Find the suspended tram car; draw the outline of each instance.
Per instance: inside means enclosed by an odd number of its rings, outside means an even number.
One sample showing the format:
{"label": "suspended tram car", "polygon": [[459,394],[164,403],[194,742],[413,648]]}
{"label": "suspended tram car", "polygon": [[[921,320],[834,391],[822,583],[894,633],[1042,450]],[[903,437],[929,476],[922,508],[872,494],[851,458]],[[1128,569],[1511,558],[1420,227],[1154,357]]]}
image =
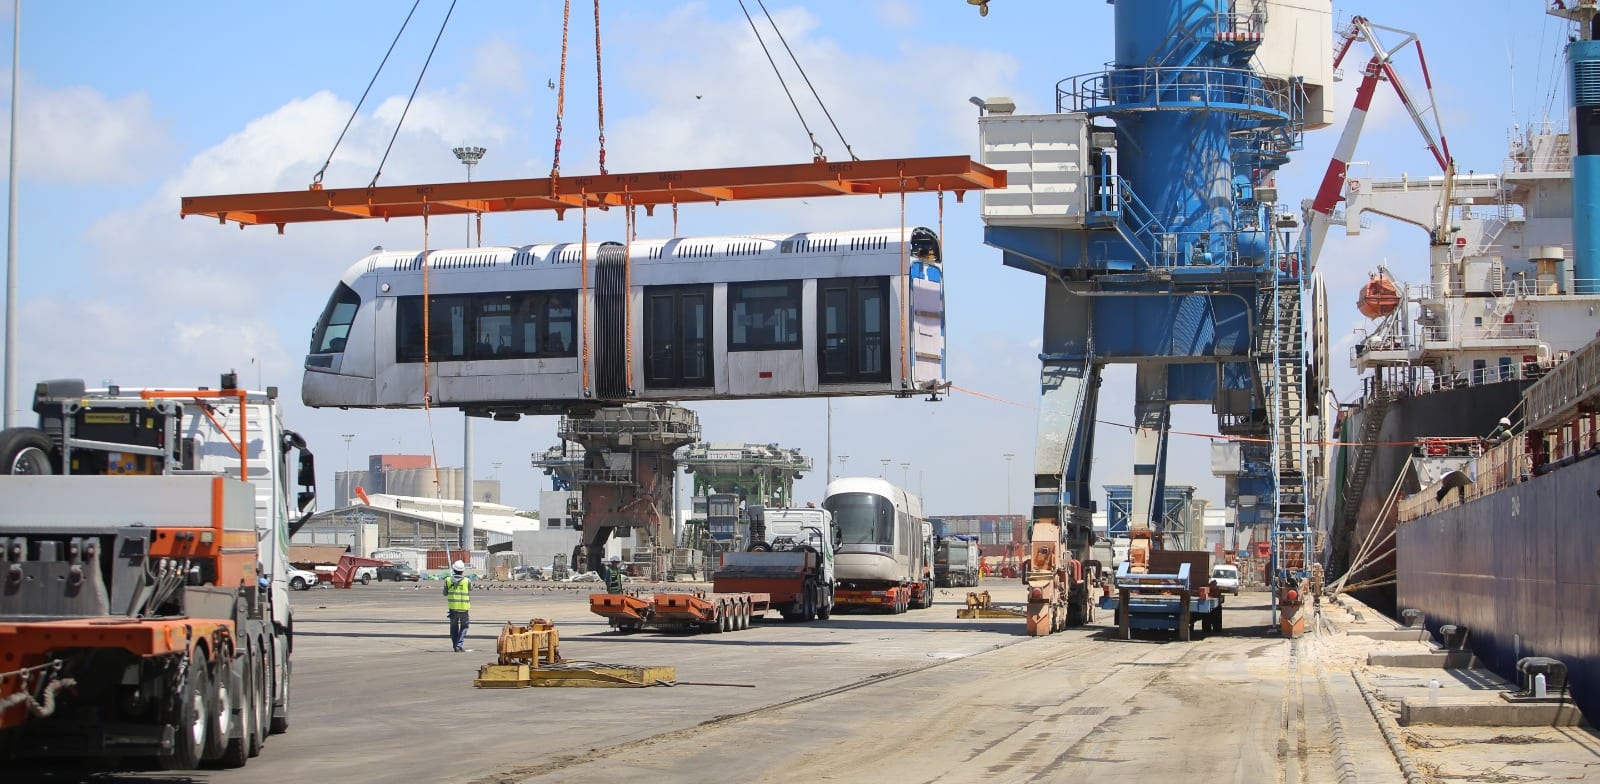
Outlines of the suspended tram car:
{"label": "suspended tram car", "polygon": [[[301,392],[310,407],[405,408],[422,406],[425,389],[431,404],[512,418],[519,414],[554,413],[637,400],[696,400],[933,393],[945,386],[944,292],[939,237],[926,227],[775,235],[590,243],[587,254],[579,243],[431,251],[425,283],[422,252],[374,252],[348,268],[314,328]],[[425,340],[430,382],[423,385]],[[423,303],[425,285],[430,304],[425,325]]]}

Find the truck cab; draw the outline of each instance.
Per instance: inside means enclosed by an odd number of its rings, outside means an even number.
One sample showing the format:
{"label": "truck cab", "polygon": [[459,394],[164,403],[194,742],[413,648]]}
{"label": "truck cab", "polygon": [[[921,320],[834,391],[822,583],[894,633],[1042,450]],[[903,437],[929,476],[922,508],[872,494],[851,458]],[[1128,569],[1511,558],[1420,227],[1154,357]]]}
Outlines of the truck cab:
{"label": "truck cab", "polygon": [[782,572],[789,575],[788,581],[800,580],[788,588],[774,592],[773,601],[788,620],[828,619],[833,612],[836,587],[835,559],[839,544],[839,529],[830,512],[814,507],[769,508],[750,506],[743,512],[748,521],[751,542],[744,552],[723,553],[722,566],[713,578],[716,585],[745,585],[740,590],[756,590],[753,583],[738,581],[767,572]]}

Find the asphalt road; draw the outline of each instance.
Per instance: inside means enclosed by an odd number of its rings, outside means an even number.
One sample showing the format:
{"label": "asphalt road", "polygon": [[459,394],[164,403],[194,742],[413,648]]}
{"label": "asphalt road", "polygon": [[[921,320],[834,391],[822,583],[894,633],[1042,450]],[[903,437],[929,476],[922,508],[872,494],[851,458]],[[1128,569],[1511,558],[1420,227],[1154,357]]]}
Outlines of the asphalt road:
{"label": "asphalt road", "polygon": [[[935,607],[899,615],[837,615],[825,622],[788,625],[775,617],[748,630],[720,635],[615,634],[587,610],[587,585],[574,589],[478,588],[467,654],[451,653],[439,585],[426,582],[297,592],[291,731],[271,738],[262,754],[242,769],[181,775],[97,774],[92,779],[240,784],[328,781],[472,783],[586,781],[868,781],[874,782],[1057,781],[1336,782],[1326,706],[1299,643],[1280,639],[1270,630],[1264,592],[1230,599],[1223,632],[1184,644],[1158,634],[1128,642],[1111,639],[1109,625],[1094,625],[1045,638],[1027,638],[1020,620],[958,620],[966,590],[941,589]],[[494,638],[503,621],[555,620],[566,658],[618,664],[675,666],[679,686],[636,689],[474,689],[477,666],[493,660]],[[997,601],[1021,599],[1014,582],[989,581]],[[51,770],[46,781],[81,779],[78,771]],[[1373,770],[1392,771],[1392,760],[1373,760]]]}

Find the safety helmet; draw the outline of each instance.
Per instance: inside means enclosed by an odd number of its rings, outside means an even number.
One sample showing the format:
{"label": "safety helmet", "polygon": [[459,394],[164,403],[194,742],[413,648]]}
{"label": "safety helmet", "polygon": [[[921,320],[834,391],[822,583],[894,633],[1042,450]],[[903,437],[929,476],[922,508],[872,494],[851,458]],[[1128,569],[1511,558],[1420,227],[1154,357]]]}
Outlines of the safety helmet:
{"label": "safety helmet", "polygon": [[1511,427],[1511,422],[1508,417],[1502,417],[1499,421],[1500,426]]}
{"label": "safety helmet", "polygon": [[620,555],[613,555],[610,559],[610,563],[620,563],[621,561]]}
{"label": "safety helmet", "polygon": [[463,561],[458,560],[453,563],[451,568],[453,573],[458,574],[464,573],[465,569],[465,565]]}

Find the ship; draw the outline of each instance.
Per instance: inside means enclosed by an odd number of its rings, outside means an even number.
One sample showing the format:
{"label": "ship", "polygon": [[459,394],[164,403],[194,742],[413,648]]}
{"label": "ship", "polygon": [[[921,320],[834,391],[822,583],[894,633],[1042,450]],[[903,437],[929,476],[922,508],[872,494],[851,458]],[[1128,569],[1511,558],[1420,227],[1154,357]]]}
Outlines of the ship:
{"label": "ship", "polygon": [[[1600,461],[1593,461],[1594,423],[1579,413],[1588,393],[1569,379],[1600,356],[1600,247],[1593,236],[1600,205],[1600,141],[1548,123],[1513,131],[1508,157],[1498,172],[1349,182],[1345,226],[1358,232],[1362,213],[1372,210],[1430,230],[1429,281],[1400,284],[1381,272],[1362,291],[1361,310],[1375,320],[1354,335],[1349,362],[1362,375],[1359,399],[1336,407],[1328,491],[1318,514],[1332,590],[1347,590],[1394,618],[1416,609],[1435,633],[1446,624],[1467,630],[1467,642],[1483,663],[1507,679],[1517,680],[1517,662],[1528,655],[1556,658],[1568,666],[1575,700],[1586,712],[1600,711],[1600,581],[1579,568],[1600,540],[1585,509],[1600,484]],[[1600,73],[1600,42],[1595,41],[1596,0],[1550,0],[1548,12],[1579,23],[1568,52],[1570,76]],[[1600,81],[1577,80],[1575,115],[1582,129],[1600,117]],[[1561,397],[1535,415],[1533,399]],[[1483,449],[1487,437],[1502,442]]]}

